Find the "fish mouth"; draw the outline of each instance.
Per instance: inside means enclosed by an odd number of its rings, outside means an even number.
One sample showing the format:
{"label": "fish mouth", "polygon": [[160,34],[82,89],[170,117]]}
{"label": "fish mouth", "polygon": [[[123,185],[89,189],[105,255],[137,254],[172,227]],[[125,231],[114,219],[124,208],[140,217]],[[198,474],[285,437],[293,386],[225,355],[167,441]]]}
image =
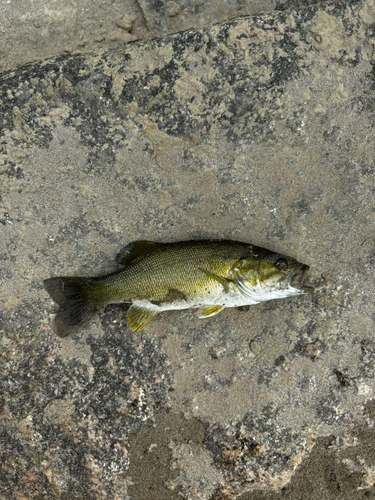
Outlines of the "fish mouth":
{"label": "fish mouth", "polygon": [[310,268],[308,265],[302,265],[300,269],[295,273],[291,274],[289,278],[288,279],[290,286],[298,290],[301,290],[301,292],[306,293],[311,293],[315,292],[313,287],[309,285],[303,284],[306,274]]}

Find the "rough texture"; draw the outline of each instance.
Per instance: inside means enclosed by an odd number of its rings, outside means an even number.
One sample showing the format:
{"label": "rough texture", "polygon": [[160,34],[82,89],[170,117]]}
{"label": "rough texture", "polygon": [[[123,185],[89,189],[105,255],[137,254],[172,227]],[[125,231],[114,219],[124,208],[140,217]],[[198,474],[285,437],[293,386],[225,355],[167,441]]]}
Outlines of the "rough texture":
{"label": "rough texture", "polygon": [[318,3],[316,0],[101,0],[0,0],[0,72],[24,63],[61,54],[83,52],[109,48],[140,40],[164,36],[168,33],[174,33],[192,28],[204,28],[240,15],[252,15],[274,10],[284,10]]}
{"label": "rough texture", "polygon": [[[370,0],[331,4],[237,20],[213,27],[97,54],[66,56],[33,64],[2,74],[0,87],[1,259],[1,456],[0,492],[4,499],[138,499],[147,498],[220,500],[243,494],[245,499],[285,487],[320,436],[323,448],[327,436],[338,464],[332,483],[344,485],[348,477],[355,498],[370,498],[375,479],[375,459],[365,443],[374,437],[374,289],[374,57],[375,4]],[[50,328],[55,307],[42,287],[42,279],[54,275],[98,275],[116,269],[115,256],[131,240],[173,241],[192,238],[232,238],[264,246],[310,264],[312,279],[319,289],[316,295],[253,306],[247,313],[229,309],[204,322],[188,311],[166,313],[137,336],[126,327],[125,308],[112,306],[85,331],[61,341]]]}

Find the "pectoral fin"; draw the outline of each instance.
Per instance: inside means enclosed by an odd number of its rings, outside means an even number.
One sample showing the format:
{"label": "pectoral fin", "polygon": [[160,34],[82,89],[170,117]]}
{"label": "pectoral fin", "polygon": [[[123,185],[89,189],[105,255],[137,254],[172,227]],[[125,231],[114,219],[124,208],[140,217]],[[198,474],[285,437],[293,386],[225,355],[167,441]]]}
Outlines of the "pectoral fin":
{"label": "pectoral fin", "polygon": [[128,324],[131,329],[136,332],[140,331],[159,316],[160,312],[156,311],[137,305],[133,304],[128,311],[127,316]]}
{"label": "pectoral fin", "polygon": [[199,314],[199,316],[198,317],[202,319],[205,318],[216,315],[217,314],[224,309],[224,306],[218,305],[211,305],[213,306],[209,306],[202,308],[200,308],[198,312]]}
{"label": "pectoral fin", "polygon": [[226,293],[229,291],[229,283],[230,283],[227,279],[220,276],[208,270],[201,268],[199,268],[202,272],[211,278],[215,280],[220,283],[223,287]]}

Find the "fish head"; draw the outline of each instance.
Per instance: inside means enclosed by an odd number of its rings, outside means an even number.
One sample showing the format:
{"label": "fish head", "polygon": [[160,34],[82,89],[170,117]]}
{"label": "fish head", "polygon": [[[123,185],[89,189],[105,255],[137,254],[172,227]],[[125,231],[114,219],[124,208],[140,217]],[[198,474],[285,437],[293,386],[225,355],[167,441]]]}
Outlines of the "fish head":
{"label": "fish head", "polygon": [[274,298],[286,296],[299,295],[313,292],[314,288],[303,283],[310,266],[301,263],[290,257],[263,250],[254,255],[243,259],[237,263],[234,269],[234,275],[235,281],[240,291],[245,295],[253,297],[254,293],[258,294],[275,294]]}

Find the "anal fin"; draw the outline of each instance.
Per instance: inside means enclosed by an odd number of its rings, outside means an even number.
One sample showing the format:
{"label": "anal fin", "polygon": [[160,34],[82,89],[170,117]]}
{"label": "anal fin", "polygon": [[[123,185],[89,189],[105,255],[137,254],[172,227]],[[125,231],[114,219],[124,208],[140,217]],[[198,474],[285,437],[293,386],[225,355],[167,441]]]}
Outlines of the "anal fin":
{"label": "anal fin", "polygon": [[136,332],[140,331],[159,316],[160,312],[152,310],[142,306],[133,304],[129,309],[127,314],[127,318],[128,324],[131,329]]}
{"label": "anal fin", "polygon": [[199,313],[198,317],[202,319],[205,318],[213,316],[217,314],[223,310],[225,306],[219,305],[210,305],[212,306],[208,306],[200,308],[198,312]]}

